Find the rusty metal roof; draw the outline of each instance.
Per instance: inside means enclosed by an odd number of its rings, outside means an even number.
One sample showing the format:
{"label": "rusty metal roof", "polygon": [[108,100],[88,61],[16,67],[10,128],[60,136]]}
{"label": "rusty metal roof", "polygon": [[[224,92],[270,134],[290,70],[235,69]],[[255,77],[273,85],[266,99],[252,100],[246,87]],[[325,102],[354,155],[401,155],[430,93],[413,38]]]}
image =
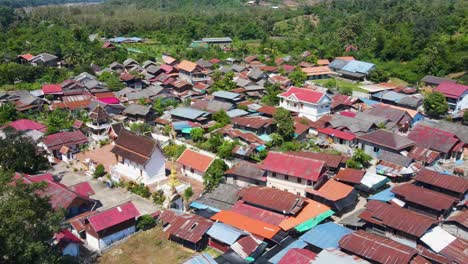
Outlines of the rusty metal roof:
{"label": "rusty metal roof", "polygon": [[441,173],[424,168],[422,168],[414,179],[417,181],[444,189],[463,194],[468,191],[468,180],[454,176]]}
{"label": "rusty metal roof", "polygon": [[252,187],[245,188],[239,191],[239,196],[244,202],[285,214],[291,214],[293,215],[300,211],[305,204],[306,198],[273,188],[256,186],[250,186]]}
{"label": "rusty metal roof", "polygon": [[167,214],[166,211],[161,214],[160,218],[164,222],[169,222],[170,224],[169,228],[165,231],[171,235],[190,242],[195,243],[201,240],[203,236],[214,223],[210,220],[196,215],[190,214],[184,214],[178,215],[169,210]]}
{"label": "rusty metal roof", "polygon": [[366,221],[382,226],[392,228],[416,237],[421,237],[431,226],[437,222],[431,218],[398,206],[384,203],[379,201],[372,200],[367,203],[366,210],[359,215],[360,218]]}
{"label": "rusty metal roof", "polygon": [[345,236],[340,240],[339,245],[343,249],[377,263],[394,264],[409,263],[418,253],[416,249],[410,247],[384,237],[366,232],[362,230],[360,230]]}
{"label": "rusty metal roof", "polygon": [[439,211],[448,210],[456,203],[457,199],[447,195],[427,189],[411,184],[407,183],[399,186],[394,187],[391,191],[397,195],[402,197],[406,201],[416,204]]}

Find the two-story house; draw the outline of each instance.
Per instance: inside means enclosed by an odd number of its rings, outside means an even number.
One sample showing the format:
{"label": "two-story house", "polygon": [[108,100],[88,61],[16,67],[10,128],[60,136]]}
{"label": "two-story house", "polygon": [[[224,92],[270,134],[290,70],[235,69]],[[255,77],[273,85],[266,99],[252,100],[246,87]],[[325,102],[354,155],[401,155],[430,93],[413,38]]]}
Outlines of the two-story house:
{"label": "two-story house", "polygon": [[327,170],[324,162],[309,158],[290,154],[270,151],[260,168],[266,171],[267,183],[267,187],[283,190],[297,195],[306,196],[306,190],[315,187],[320,186],[320,183],[327,177],[324,177]]}
{"label": "two-story house", "polygon": [[115,181],[125,180],[130,180],[146,184],[150,184],[165,179],[165,157],[160,148],[157,142],[153,139],[145,136],[141,136],[124,129],[122,128],[111,152],[115,154],[117,163],[111,167],[111,178]]}
{"label": "two-story house", "polygon": [[298,113],[300,117],[305,117],[310,119],[313,121],[317,121],[321,117],[325,115],[330,113],[332,99],[325,93],[303,88],[292,87],[286,92],[282,93],[277,96],[280,97],[280,106],[290,111]]}
{"label": "two-story house", "polygon": [[450,110],[456,112],[468,107],[468,86],[456,83],[450,82],[443,82],[433,90],[443,94],[446,98]]}
{"label": "two-story house", "polygon": [[204,81],[208,78],[202,67],[193,62],[185,60],[181,61],[176,67],[179,71],[179,77],[184,80],[190,83],[191,84],[193,84],[197,82]]}

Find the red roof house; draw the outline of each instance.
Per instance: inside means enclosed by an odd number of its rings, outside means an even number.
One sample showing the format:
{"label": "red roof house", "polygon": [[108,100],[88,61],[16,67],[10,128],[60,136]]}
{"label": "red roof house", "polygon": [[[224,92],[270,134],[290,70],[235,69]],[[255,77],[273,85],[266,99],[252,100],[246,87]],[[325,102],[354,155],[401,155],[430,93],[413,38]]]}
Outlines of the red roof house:
{"label": "red roof house", "polygon": [[49,135],[45,137],[44,136],[43,142],[49,151],[54,151],[58,150],[63,146],[71,147],[72,146],[78,146],[84,144],[88,142],[88,139],[81,131],[78,130],[71,132],[61,132]]}
{"label": "red roof house", "polygon": [[418,173],[414,179],[417,185],[450,195],[459,199],[463,199],[465,195],[468,191],[468,180],[464,178],[458,177],[437,172],[429,169],[423,168]]}
{"label": "red roof house", "polygon": [[34,121],[27,119],[20,119],[15,121],[14,121],[3,127],[11,127],[18,131],[24,131],[35,130],[43,133],[47,131],[47,127],[44,125]]}
{"label": "red roof house", "polygon": [[300,101],[315,104],[317,104],[320,100],[325,94],[321,92],[316,91],[309,89],[300,88],[294,87],[290,87],[287,92],[282,93],[278,95],[281,98],[288,98],[292,96],[296,98]]}
{"label": "red roof house", "polygon": [[215,159],[215,158],[206,155],[187,148],[181,155],[177,160],[177,164],[184,175],[191,177],[198,180],[203,181],[203,174],[207,171],[211,164]]}
{"label": "red roof house", "polygon": [[437,151],[444,154],[446,159],[452,152],[462,150],[463,144],[455,134],[439,129],[432,127],[426,126],[421,124],[417,124],[410,132],[407,137],[417,143],[415,145]]}
{"label": "red roof house", "polygon": [[354,205],[357,199],[357,193],[353,187],[343,183],[330,179],[322,186],[318,190],[308,189],[308,193],[311,194],[313,199],[326,205],[331,207],[334,211],[340,211],[353,205]]}
{"label": "red roof house", "polygon": [[53,94],[51,95],[63,94],[63,92],[61,84],[45,84],[47,85],[43,85],[42,88],[41,88],[44,94],[44,95]]}
{"label": "red roof house", "polygon": [[468,86],[466,85],[450,82],[444,82],[440,84],[433,90],[441,93],[446,97],[451,98],[458,99],[468,92]]}

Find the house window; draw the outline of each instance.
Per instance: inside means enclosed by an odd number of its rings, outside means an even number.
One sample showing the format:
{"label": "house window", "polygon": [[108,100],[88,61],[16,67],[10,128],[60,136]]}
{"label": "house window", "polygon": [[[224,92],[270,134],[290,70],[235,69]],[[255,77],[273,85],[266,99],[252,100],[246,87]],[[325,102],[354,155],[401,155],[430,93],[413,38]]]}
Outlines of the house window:
{"label": "house window", "polygon": [[302,179],[301,178],[297,178],[297,183],[301,183],[302,181]]}
{"label": "house window", "polygon": [[189,230],[191,231],[199,224],[197,223],[196,223],[192,225]]}
{"label": "house window", "polygon": [[310,180],[308,180],[307,183],[307,185],[312,185],[312,181]]}
{"label": "house window", "polygon": [[194,173],[194,169],[191,168],[190,171],[192,173]]}
{"label": "house window", "polygon": [[300,104],[301,106],[302,109],[304,106],[304,104],[303,103]]}
{"label": "house window", "polygon": [[237,176],[235,174],[233,177],[234,180],[237,180]]}
{"label": "house window", "polygon": [[186,168],[184,164],[183,166],[183,170],[186,170]]}
{"label": "house window", "polygon": [[286,188],[283,190],[286,192],[289,190]]}
{"label": "house window", "polygon": [[380,149],[378,147],[374,147],[373,150],[375,152],[379,152]]}
{"label": "house window", "polygon": [[274,172],[272,172],[272,177],[276,177],[276,173]]}
{"label": "house window", "polygon": [[288,175],[285,175],[284,178],[286,180],[290,179],[289,178]]}
{"label": "house window", "polygon": [[301,194],[300,192],[296,192],[296,193],[299,197]]}
{"label": "house window", "polygon": [[259,181],[255,181],[255,184],[258,185],[259,185]]}

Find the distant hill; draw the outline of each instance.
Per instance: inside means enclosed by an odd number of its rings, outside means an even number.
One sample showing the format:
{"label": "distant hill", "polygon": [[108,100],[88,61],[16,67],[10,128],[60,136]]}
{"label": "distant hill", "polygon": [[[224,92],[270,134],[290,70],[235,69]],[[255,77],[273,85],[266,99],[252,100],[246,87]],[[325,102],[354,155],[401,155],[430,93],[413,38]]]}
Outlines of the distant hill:
{"label": "distant hill", "polygon": [[39,6],[46,5],[53,5],[71,3],[87,3],[98,2],[102,2],[105,0],[0,0],[0,6],[6,6],[14,8],[27,7]]}
{"label": "distant hill", "polygon": [[111,4],[120,5],[135,5],[139,7],[153,8],[158,9],[176,9],[193,8],[206,6],[227,7],[237,7],[243,5],[248,0],[108,0]]}

